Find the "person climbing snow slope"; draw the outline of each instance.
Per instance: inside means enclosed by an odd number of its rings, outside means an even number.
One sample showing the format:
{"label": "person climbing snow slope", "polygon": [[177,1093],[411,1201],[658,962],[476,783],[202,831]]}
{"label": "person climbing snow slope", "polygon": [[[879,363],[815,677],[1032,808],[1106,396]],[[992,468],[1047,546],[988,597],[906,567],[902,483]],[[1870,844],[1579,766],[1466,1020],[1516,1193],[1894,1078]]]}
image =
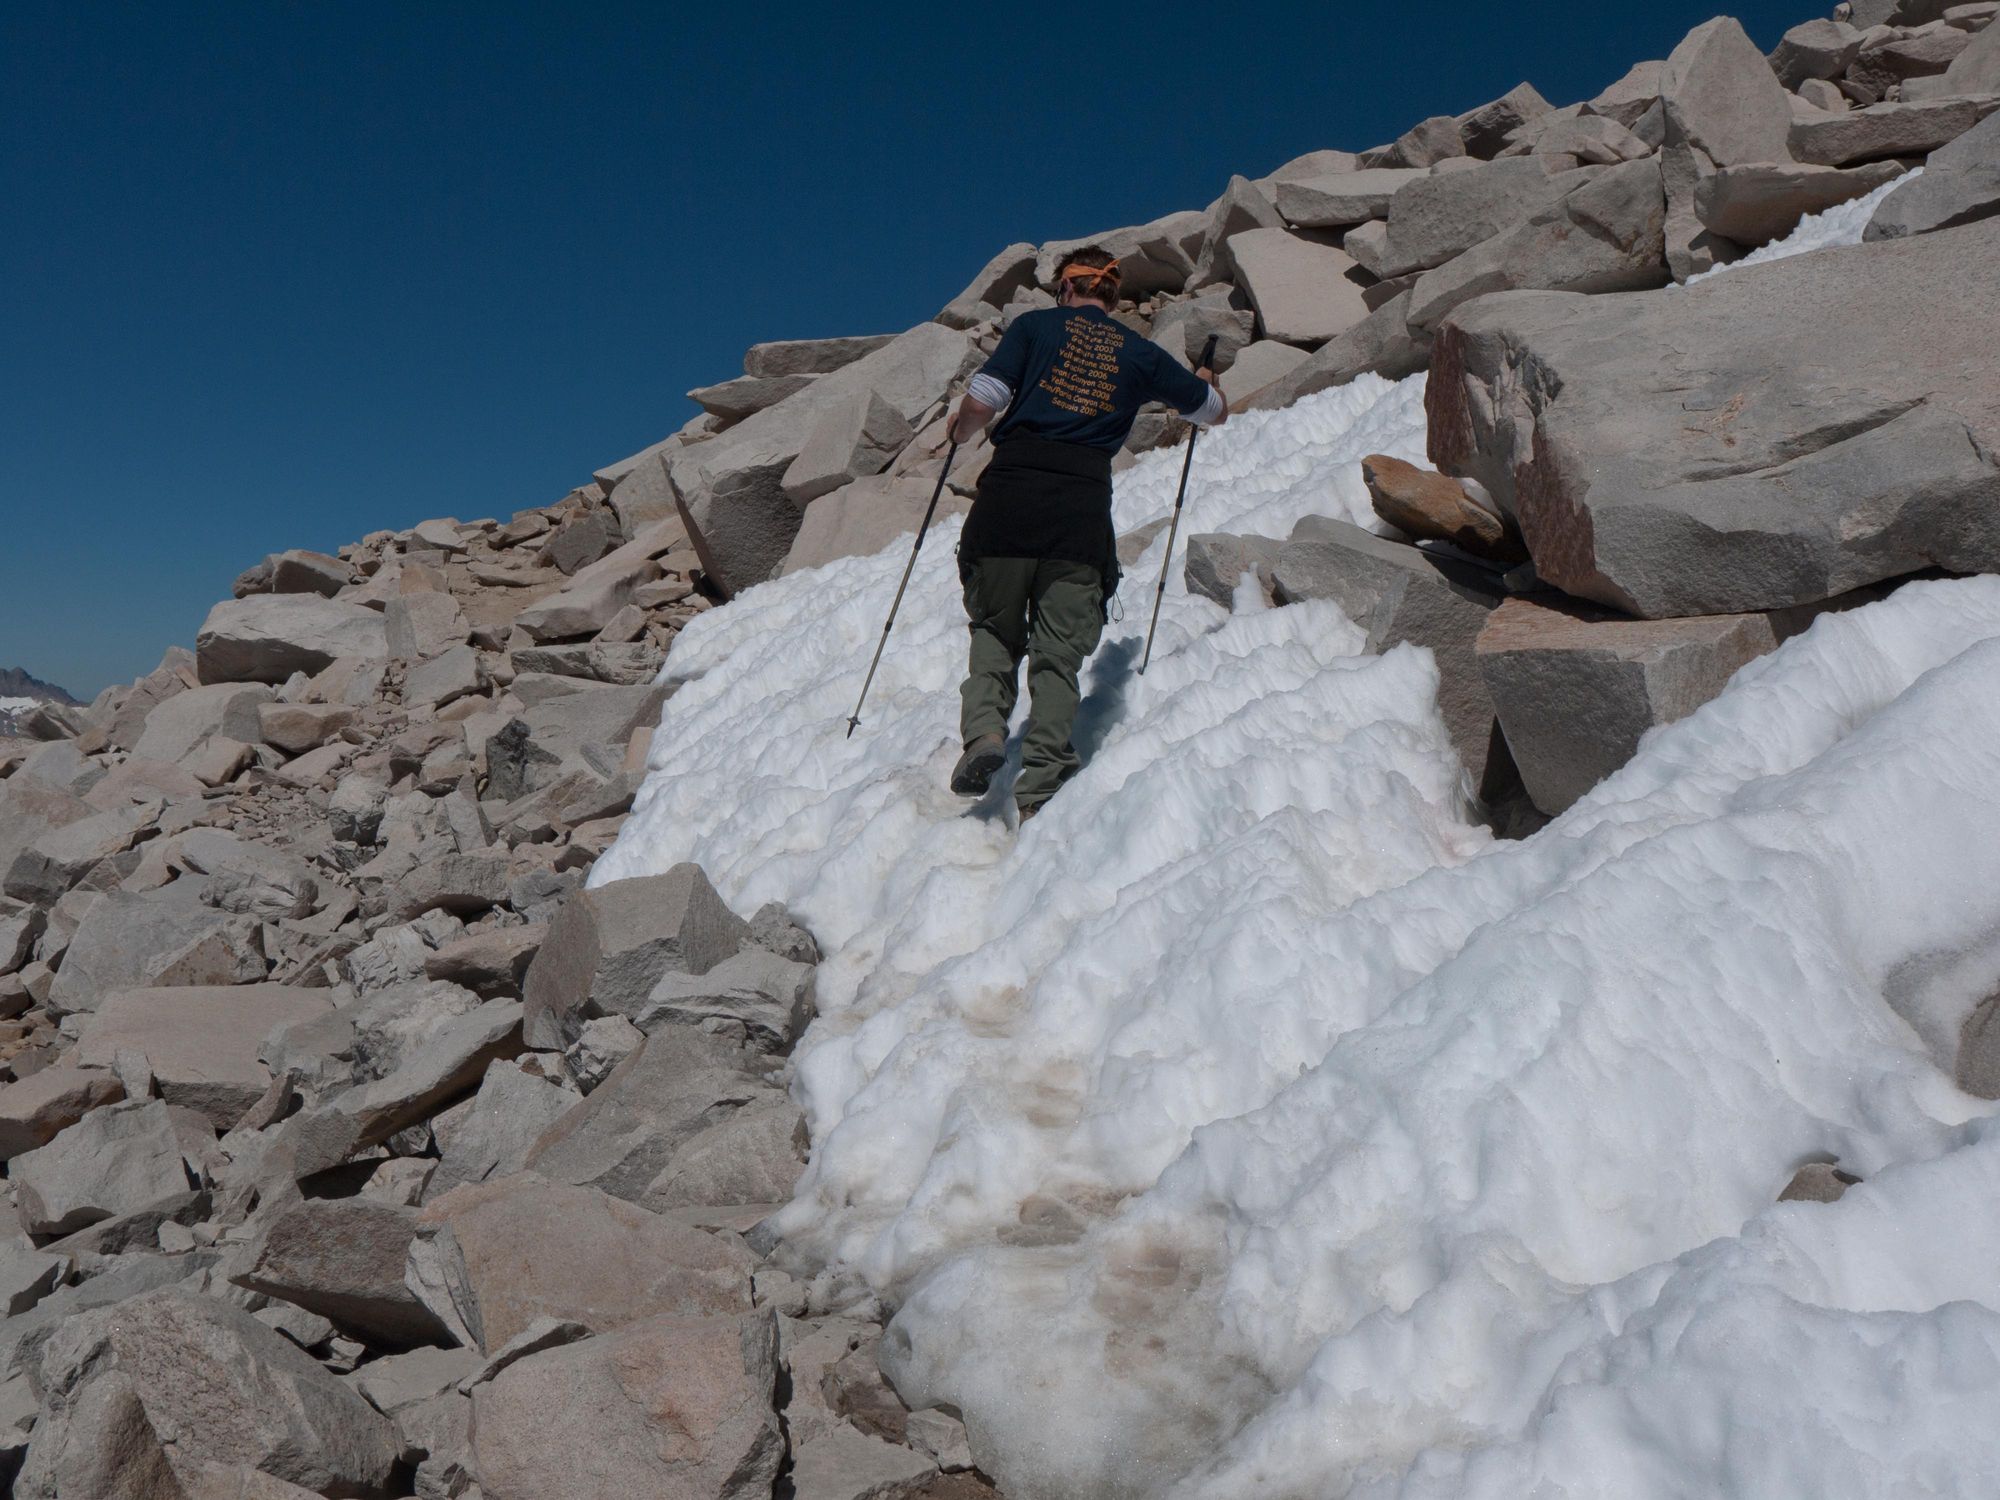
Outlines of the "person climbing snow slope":
{"label": "person climbing snow slope", "polygon": [[1107,252],[1093,248],[1072,252],[1058,268],[1058,307],[1024,313],[1007,329],[991,359],[975,374],[946,434],[951,442],[964,443],[998,415],[992,456],[961,534],[959,564],[971,638],[968,672],[960,693],[962,753],[949,780],[955,794],[980,797],[1004,762],[1006,729],[1017,701],[1020,662],[1028,658],[1030,707],[1015,798],[1022,822],[1033,816],[1080,765],[1069,739],[1079,703],[1078,673],[1100,638],[1119,574],[1111,515],[1111,464],[1144,404],[1160,400],[1201,426],[1225,422],[1228,407],[1209,369],[1190,373],[1164,349],[1112,318],[1120,286],[1118,263]]}

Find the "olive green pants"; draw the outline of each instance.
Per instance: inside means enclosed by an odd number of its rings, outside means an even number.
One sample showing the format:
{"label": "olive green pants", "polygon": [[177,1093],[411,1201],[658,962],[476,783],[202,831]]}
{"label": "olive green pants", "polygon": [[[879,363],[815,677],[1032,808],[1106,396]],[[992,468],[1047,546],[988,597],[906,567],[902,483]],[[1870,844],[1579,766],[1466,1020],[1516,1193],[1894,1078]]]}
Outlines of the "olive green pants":
{"label": "olive green pants", "polygon": [[969,671],[962,688],[961,736],[965,745],[990,732],[1004,735],[1017,701],[1019,667],[1024,654],[1029,660],[1030,711],[1015,798],[1021,808],[1039,807],[1081,764],[1069,740],[1079,704],[1078,673],[1101,638],[1103,624],[1099,570],[1084,564],[1066,561],[995,557],[974,562],[963,593],[971,635]]}

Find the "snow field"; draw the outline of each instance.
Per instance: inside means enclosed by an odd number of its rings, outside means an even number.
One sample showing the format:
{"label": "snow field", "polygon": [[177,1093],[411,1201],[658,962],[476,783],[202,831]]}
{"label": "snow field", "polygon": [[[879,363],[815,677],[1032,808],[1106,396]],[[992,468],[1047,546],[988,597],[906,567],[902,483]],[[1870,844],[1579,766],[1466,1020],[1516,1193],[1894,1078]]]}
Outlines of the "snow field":
{"label": "snow field", "polygon": [[[815,1156],[779,1227],[828,1300],[878,1296],[895,1309],[884,1358],[907,1400],[960,1406],[982,1461],[1010,1496],[1712,1497],[1959,1495],[2000,1492],[1999,1144],[1986,1107],[1950,1084],[1958,1020],[2000,977],[2000,581],[1930,582],[1834,617],[1744,669],[1715,703],[1649,736],[1635,759],[1533,840],[1503,845],[1468,823],[1427,651],[1361,656],[1359,631],[1326,603],[1228,615],[1172,579],[1149,674],[1134,671],[1165,536],[1126,574],[1123,608],[1085,678],[1084,772],[1018,837],[1007,828],[1004,787],[970,810],[946,793],[965,641],[948,523],[928,540],[856,736],[843,733],[908,546],[763,585],[688,627],[664,673],[675,682],[635,813],[594,883],[699,860],[738,910],[777,898],[801,914],[825,947],[817,1019],[795,1055]],[[1422,382],[1368,379],[1201,436],[1183,529],[1284,533],[1304,513],[1370,519],[1356,460],[1374,450],[1423,461]],[[1126,532],[1170,510],[1181,454],[1166,450],[1119,477],[1114,513]],[[1834,1157],[1867,1180],[1836,1205],[1773,1203],[1799,1164]],[[1800,226],[1818,244],[1859,238],[1853,224]]]}

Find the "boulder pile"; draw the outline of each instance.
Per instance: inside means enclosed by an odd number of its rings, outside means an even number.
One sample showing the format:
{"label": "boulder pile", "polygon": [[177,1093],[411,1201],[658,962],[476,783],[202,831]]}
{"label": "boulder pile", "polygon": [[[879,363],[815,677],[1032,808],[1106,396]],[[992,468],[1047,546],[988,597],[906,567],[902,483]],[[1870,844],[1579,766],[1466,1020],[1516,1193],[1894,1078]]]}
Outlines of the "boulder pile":
{"label": "boulder pile", "polygon": [[[2000,569],[2000,409],[1981,335],[2000,315],[2000,75],[1981,70],[2000,46],[1991,4],[1933,10],[1888,0],[1794,28],[1767,59],[1728,17],[1697,26],[1667,60],[1639,65],[1598,98],[1560,111],[1521,91],[1509,96],[1507,145],[1482,163],[1465,151],[1416,161],[1471,137],[1468,119],[1440,120],[1307,184],[1280,183],[1276,202],[1293,223],[1339,228],[1359,265],[1408,288],[1369,316],[1397,311],[1403,326],[1360,347],[1331,339],[1250,403],[1274,407],[1366,368],[1401,373],[1377,348],[1416,349],[1427,380],[1431,473],[1374,455],[1363,474],[1386,536],[1310,517],[1288,539],[1196,535],[1186,558],[1188,586],[1227,606],[1247,569],[1274,602],[1330,597],[1364,627],[1375,650],[1412,640],[1437,655],[1444,715],[1489,820],[1502,832],[1532,831],[1625,763],[1647,729],[1693,712],[1743,664],[1831,610],[1878,598],[1906,577]],[[1800,218],[1887,188],[1859,244],[1704,275],[1788,234]]]}
{"label": "boulder pile", "polygon": [[[550,505],[498,520],[431,520],[339,549],[266,557],[151,674],[75,706],[48,695],[0,725],[0,1333],[0,1465],[24,1497],[790,1495],[806,1500],[990,1495],[956,1412],[906,1409],[877,1368],[882,1308],[831,1277],[801,1285],[765,1259],[756,1225],[791,1193],[809,1147],[787,1060],[813,1012],[816,943],[783,908],[734,911],[698,868],[584,888],[639,793],[673,639],[695,615],[768,579],[888,545],[922,515],[948,401],[1020,312],[1047,305],[1064,242],[1005,248],[936,317],[902,333],[755,345],[736,376],[691,393],[703,414]],[[1854,0],[1762,54],[1724,17],[1580,103],[1556,107],[1528,85],[1365,152],[1315,151],[1259,178],[1234,177],[1208,207],[1090,236],[1124,262],[1122,321],[1189,361],[1212,334],[1232,400],[1271,409],[1358,376],[1429,371],[1430,470],[1376,455],[1362,465],[1380,531],[1312,517],[1287,537],[1192,536],[1187,584],[1229,607],[1247,576],[1270,602],[1335,599],[1379,650],[1410,640],[1433,650],[1469,794],[1503,832],[1532,830],[1618,768],[1650,727],[1693,711],[1747,661],[1812,620],[1926,571],[2000,567],[2000,410],[1985,336],[2000,313],[2000,4]],[[1802,216],[1877,191],[1928,162],[1878,206],[1865,243],[1690,280],[1788,234]],[[1120,462],[1177,436],[1171,413],[1147,412]],[[950,479],[962,506],[990,452],[970,444]],[[2000,1078],[1984,1026],[1961,1078]]]}
{"label": "boulder pile", "polygon": [[953,1413],[908,1413],[874,1370],[878,1326],[766,1266],[743,1236],[791,1193],[808,1146],[786,1059],[812,1015],[817,946],[782,908],[733,912],[696,866],[585,890],[583,881],[630,811],[666,690],[652,683],[675,635],[717,592],[675,509],[612,505],[597,482],[506,522],[433,520],[326,554],[287,552],[263,560],[154,673],[73,709],[52,700],[0,749],[0,1159],[8,1180],[0,1354],[0,1462],[20,1496],[762,1494],[802,1470],[825,1496],[983,1494]]}

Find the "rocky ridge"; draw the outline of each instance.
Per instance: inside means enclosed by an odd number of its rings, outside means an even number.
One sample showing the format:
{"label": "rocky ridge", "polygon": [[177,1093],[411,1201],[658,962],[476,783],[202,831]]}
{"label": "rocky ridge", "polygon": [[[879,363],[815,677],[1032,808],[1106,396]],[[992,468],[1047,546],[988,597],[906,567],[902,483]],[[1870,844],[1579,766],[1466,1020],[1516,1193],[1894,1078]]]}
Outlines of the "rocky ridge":
{"label": "rocky ridge", "polygon": [[[765,578],[884,547],[922,514],[947,399],[1020,310],[1045,305],[1061,243],[1006,248],[933,320],[897,335],[756,345],[738,377],[692,392],[704,415],[551,504],[499,520],[430,520],[325,554],[290,550],[261,561],[154,672],[83,707],[38,709],[0,741],[0,1121],[11,1213],[0,1442],[20,1494],[970,1496],[991,1491],[954,1411],[907,1411],[876,1363],[881,1306],[777,1269],[756,1226],[790,1192],[808,1147],[785,1059],[811,1017],[816,944],[785,910],[732,911],[698,868],[582,888],[634,802],[666,691],[653,680],[688,620]],[[1268,410],[1357,376],[1429,371],[1433,472],[1379,458],[1364,465],[1382,532],[1316,518],[1285,538],[1193,536],[1186,582],[1228,605],[1246,574],[1274,601],[1335,598],[1379,649],[1414,640],[1439,660],[1441,705],[1476,795],[1499,825],[1526,832],[1620,765],[1647,727],[1692,711],[1740,665],[1810,620],[1927,569],[1993,569],[1994,412],[1979,353],[1956,343],[2000,314],[1994,3],[1931,12],[1884,0],[1792,29],[1767,60],[1724,18],[1584,103],[1556,108],[1528,86],[1366,152],[1315,151],[1194,211],[1091,237],[1122,256],[1133,298],[1116,315],[1186,360],[1214,333],[1231,399]],[[1803,215],[1884,189],[1929,153],[1931,169],[1883,199],[1866,245],[1675,286],[1787,234]],[[1959,1081],[1990,1093],[1992,1050],[1973,1016]],[[1176,440],[1176,419],[1155,411],[1135,428],[1129,454]],[[973,444],[950,479],[962,505],[988,454]],[[1868,353],[1903,338],[1922,355],[1881,370]],[[1656,358],[1669,319],[1684,363]]]}

